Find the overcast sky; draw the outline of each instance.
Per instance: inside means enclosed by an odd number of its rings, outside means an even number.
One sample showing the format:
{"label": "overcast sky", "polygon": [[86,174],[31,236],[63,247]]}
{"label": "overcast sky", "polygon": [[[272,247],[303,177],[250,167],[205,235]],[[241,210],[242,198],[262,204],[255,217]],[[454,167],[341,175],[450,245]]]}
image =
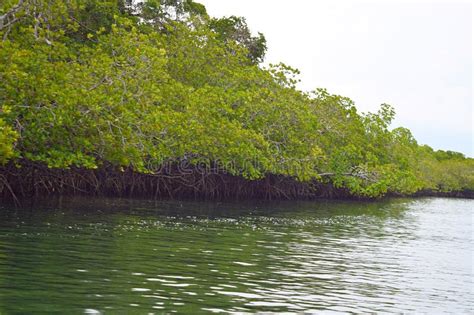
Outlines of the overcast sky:
{"label": "overcast sky", "polygon": [[252,31],[265,33],[268,44],[266,63],[283,62],[301,70],[302,90],[312,90],[318,87],[327,88],[329,92],[346,96],[354,100],[360,111],[376,111],[380,103],[389,103],[395,107],[397,114],[393,127],[403,126],[410,129],[420,144],[427,144],[436,149],[455,150],[474,157],[473,124],[472,40],[473,30],[472,22],[473,10],[471,2],[458,0],[438,1],[419,1],[304,0],[197,0],[206,6],[209,14],[216,17],[236,15],[245,17]]}

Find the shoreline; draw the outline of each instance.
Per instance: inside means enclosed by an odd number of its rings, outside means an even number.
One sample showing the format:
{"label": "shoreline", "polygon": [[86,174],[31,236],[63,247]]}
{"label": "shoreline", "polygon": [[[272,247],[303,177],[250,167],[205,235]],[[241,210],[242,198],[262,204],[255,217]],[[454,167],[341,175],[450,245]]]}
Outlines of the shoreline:
{"label": "shoreline", "polygon": [[237,201],[244,200],[326,200],[373,201],[394,197],[405,197],[409,198],[432,197],[474,199],[474,190],[465,190],[444,192],[427,189],[422,189],[410,194],[405,194],[389,191],[379,197],[372,197],[353,194],[346,188],[337,188],[329,180],[321,181],[315,180],[304,182],[299,181],[294,178],[270,174],[261,179],[251,180],[245,178],[224,173],[201,173],[190,170],[180,173],[176,172],[155,174],[146,174],[135,172],[131,170],[118,171],[111,167],[93,170],[81,169],[50,169],[36,165],[35,167],[0,167],[0,200],[12,200],[16,202],[27,199],[55,196],[80,196],[103,197],[132,198],[142,198],[158,200],[167,200]]}

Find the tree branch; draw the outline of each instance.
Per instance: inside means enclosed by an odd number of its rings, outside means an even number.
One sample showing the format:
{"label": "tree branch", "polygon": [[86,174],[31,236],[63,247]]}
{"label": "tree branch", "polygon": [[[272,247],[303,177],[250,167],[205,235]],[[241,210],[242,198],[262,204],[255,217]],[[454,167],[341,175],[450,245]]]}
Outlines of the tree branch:
{"label": "tree branch", "polygon": [[11,21],[9,21],[10,17],[14,16],[16,13],[20,11],[25,1],[26,0],[19,0],[17,4],[4,14],[0,16],[0,31],[7,27],[11,26],[14,22],[19,20],[15,18]]}

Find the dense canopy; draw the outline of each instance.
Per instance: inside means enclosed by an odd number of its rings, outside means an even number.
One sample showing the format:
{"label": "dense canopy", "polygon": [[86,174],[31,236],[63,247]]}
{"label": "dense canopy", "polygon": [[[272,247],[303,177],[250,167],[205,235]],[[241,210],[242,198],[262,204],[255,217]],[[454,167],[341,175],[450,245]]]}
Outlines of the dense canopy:
{"label": "dense canopy", "polygon": [[159,196],[188,191],[202,196],[231,195],[241,190],[243,196],[309,197],[336,191],[346,196],[377,197],[387,194],[412,194],[419,191],[442,192],[474,191],[474,160],[455,152],[435,151],[429,147],[418,145],[408,129],[390,127],[395,114],[391,105],[383,104],[377,113],[359,113],[350,98],[330,94],[324,88],[308,93],[296,89],[298,71],[284,64],[261,66],[267,48],[264,34],[253,36],[243,17],[232,16],[219,19],[209,17],[204,6],[191,0],[105,1],[81,0],[4,0],[0,5],[0,189],[4,195],[61,192],[99,192],[133,193],[134,189]]}

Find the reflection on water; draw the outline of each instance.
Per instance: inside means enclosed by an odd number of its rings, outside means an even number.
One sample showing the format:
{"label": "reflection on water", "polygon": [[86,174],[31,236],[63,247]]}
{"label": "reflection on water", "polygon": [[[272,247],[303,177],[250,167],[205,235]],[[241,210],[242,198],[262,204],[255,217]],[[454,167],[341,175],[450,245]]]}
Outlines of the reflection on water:
{"label": "reflection on water", "polygon": [[135,201],[111,199],[68,199],[37,203],[21,210],[0,205],[0,313],[33,313],[69,312],[95,314],[112,311],[147,313],[176,312],[244,312],[267,311],[313,312],[323,310],[347,312],[440,312],[467,313],[473,311],[473,249],[472,228],[473,200],[433,199],[397,200],[374,203],[348,202],[294,202],[250,204]]}

